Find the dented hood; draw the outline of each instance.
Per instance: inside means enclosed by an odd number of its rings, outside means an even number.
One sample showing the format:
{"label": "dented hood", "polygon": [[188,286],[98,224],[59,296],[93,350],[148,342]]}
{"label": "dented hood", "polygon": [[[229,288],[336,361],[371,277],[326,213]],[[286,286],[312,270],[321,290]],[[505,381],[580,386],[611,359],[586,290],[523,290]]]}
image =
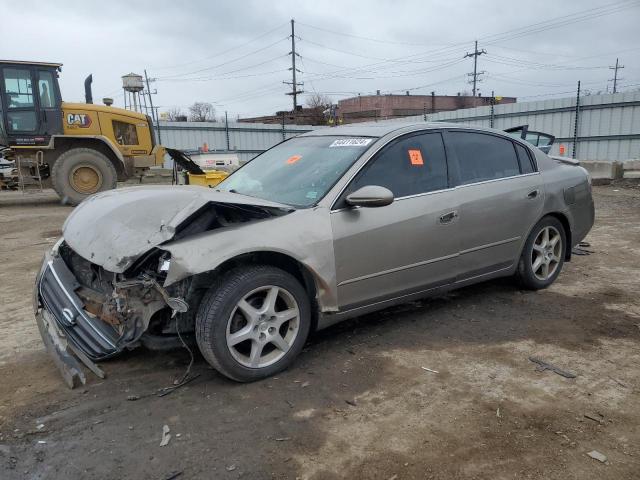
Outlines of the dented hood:
{"label": "dented hood", "polygon": [[82,202],[68,217],[63,227],[63,235],[67,244],[81,256],[109,271],[119,273],[123,272],[140,256],[152,248],[172,239],[178,227],[192,214],[208,203],[243,205],[291,209],[288,206],[238,194],[217,191],[196,186],[149,186],[114,190],[95,195]]}

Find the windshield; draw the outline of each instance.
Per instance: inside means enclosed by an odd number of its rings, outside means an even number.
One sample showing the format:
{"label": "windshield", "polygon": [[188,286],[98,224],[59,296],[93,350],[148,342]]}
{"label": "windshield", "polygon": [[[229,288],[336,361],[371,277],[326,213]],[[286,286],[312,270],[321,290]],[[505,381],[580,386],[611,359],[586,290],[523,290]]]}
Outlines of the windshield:
{"label": "windshield", "polygon": [[219,184],[218,189],[242,194],[299,207],[308,207],[320,200],[346,171],[373,142],[375,138],[357,137],[320,136],[316,137],[297,137],[282,143],[256,157]]}

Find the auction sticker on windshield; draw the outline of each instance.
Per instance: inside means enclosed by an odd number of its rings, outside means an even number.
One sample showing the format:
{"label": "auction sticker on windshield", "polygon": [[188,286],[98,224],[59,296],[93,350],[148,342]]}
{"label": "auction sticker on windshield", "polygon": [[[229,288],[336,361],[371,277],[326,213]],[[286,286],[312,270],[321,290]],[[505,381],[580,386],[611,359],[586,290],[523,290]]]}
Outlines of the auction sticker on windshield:
{"label": "auction sticker on windshield", "polygon": [[373,139],[369,138],[346,138],[342,139],[338,139],[328,146],[330,147],[360,147],[369,145]]}

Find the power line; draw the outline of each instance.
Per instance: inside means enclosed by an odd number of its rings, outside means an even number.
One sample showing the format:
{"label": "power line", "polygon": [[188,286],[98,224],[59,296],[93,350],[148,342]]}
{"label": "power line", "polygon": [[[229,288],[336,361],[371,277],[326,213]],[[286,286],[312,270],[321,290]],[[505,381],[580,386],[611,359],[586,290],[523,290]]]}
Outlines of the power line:
{"label": "power line", "polygon": [[221,67],[237,61],[266,50],[283,41],[289,37],[285,37],[256,50],[247,53],[241,56],[224,62],[219,64],[207,67],[193,71],[189,72],[170,75],[162,77],[158,77],[158,79],[162,79],[177,78],[195,74]]}
{"label": "power line", "polygon": [[286,23],[282,23],[276,27],[255,37],[248,41],[239,45],[233,47],[209,56],[196,60],[180,64],[170,66],[158,67],[153,67],[157,70],[163,70],[168,69],[179,68],[197,63],[204,61],[209,60],[220,57],[226,54],[240,49],[280,29],[286,25]]}

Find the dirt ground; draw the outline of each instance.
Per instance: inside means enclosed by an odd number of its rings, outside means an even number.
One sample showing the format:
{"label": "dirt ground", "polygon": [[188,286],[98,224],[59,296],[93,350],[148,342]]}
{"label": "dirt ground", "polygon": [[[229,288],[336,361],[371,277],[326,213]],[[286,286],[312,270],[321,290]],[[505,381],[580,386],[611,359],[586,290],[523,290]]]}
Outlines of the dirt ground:
{"label": "dirt ground", "polygon": [[[359,478],[386,479],[639,479],[640,470],[640,189],[636,186],[595,186],[597,222],[589,238],[591,255],[575,256],[552,287],[540,292],[522,292],[505,279],[463,289],[444,297],[416,302],[340,324],[314,336],[293,368],[273,378],[250,385],[232,383],[219,375],[197,355],[194,370],[200,377],[165,397],[153,395],[183,373],[190,359],[185,350],[162,354],[139,349],[102,365],[108,376],[104,381],[90,375],[87,387],[68,391],[44,350],[34,322],[31,301],[32,284],[44,250],[52,244],[71,208],[60,206],[53,194],[26,196],[0,192],[0,479],[105,479],[184,479],[315,479]],[[535,370],[531,354],[577,374],[575,380]],[[163,424],[170,427],[172,437],[168,446],[160,447]],[[595,449],[609,458],[604,464],[586,455]]]}

